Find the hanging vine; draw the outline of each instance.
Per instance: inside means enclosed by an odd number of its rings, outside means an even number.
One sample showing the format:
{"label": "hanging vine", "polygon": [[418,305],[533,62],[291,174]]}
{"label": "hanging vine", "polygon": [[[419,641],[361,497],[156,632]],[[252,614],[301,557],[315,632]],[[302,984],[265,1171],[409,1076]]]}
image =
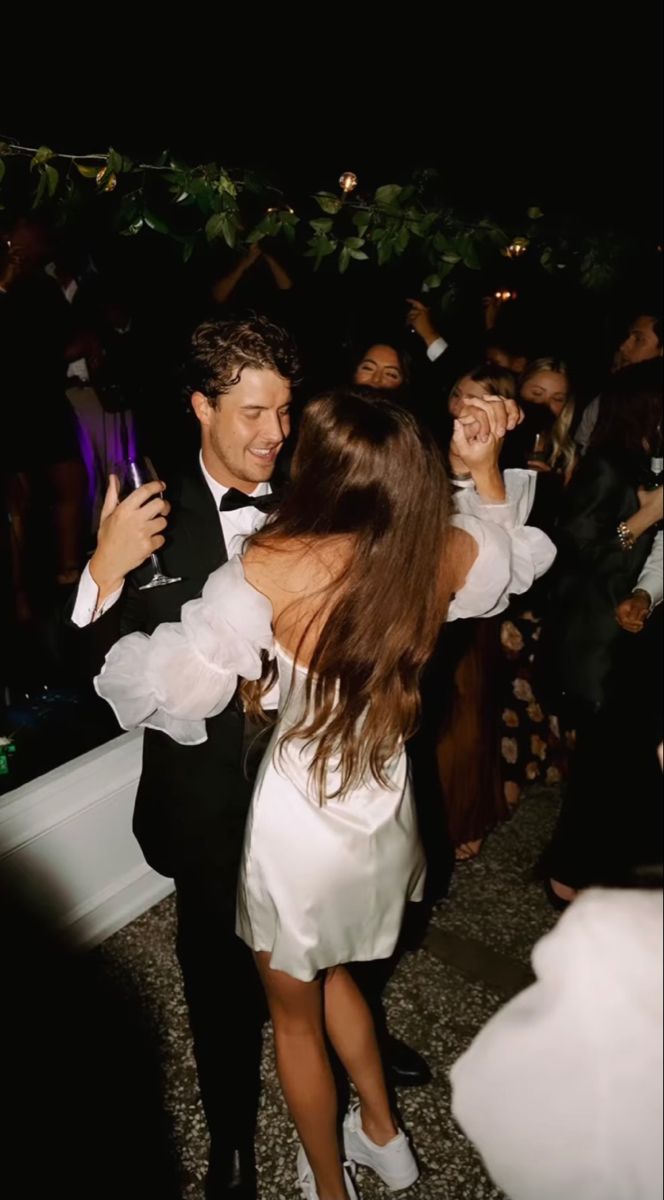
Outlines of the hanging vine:
{"label": "hanging vine", "polygon": [[62,225],[76,220],[84,206],[95,201],[108,205],[117,234],[132,238],[147,230],[178,241],[186,262],[200,245],[221,242],[231,248],[253,245],[267,238],[283,238],[318,267],[325,259],[335,259],[342,274],[355,262],[373,261],[380,266],[416,249],[429,292],[444,291],[450,276],[463,270],[478,271],[501,254],[512,259],[531,255],[546,273],[568,268],[585,288],[599,290],[614,281],[630,248],[619,237],[572,237],[550,226],[537,206],[525,208],[519,225],[509,230],[488,216],[472,221],[435,197],[435,171],[418,171],[409,182],[382,185],[369,197],[362,195],[356,175],[346,171],[339,180],[339,191],[318,191],[309,197],[307,211],[296,212],[281,191],[249,169],[231,169],[214,162],[190,166],[164,153],[156,162],[135,162],[114,148],[98,154],[66,154],[47,147],[26,147],[14,141],[0,141],[0,191],[28,189],[33,208],[48,206]]}

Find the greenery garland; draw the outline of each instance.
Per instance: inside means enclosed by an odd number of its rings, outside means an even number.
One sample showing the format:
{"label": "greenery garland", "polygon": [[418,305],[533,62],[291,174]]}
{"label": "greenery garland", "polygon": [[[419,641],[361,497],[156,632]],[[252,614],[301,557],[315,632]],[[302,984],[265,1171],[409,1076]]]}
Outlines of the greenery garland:
{"label": "greenery garland", "polygon": [[472,222],[435,196],[437,172],[422,169],[407,183],[381,185],[369,199],[360,194],[356,177],[348,171],[339,179],[339,192],[317,191],[309,200],[309,212],[296,214],[281,191],[249,169],[228,169],[215,162],[190,166],[165,153],[154,163],[137,163],[113,148],[101,154],[64,154],[47,147],[25,147],[14,141],[0,141],[0,185],[9,190],[29,187],[33,208],[49,205],[62,225],[74,221],[93,197],[109,206],[116,233],[131,238],[148,229],[178,241],[185,262],[200,244],[221,242],[231,248],[251,245],[267,238],[283,238],[318,266],[335,255],[341,274],[354,262],[373,261],[381,266],[415,248],[422,263],[426,289],[444,296],[449,276],[462,270],[477,271],[503,256],[534,258],[550,275],[567,268],[585,289],[600,290],[614,282],[633,247],[616,236],[570,236],[548,225],[540,208],[532,206],[523,213],[523,224],[511,232],[487,215]]}

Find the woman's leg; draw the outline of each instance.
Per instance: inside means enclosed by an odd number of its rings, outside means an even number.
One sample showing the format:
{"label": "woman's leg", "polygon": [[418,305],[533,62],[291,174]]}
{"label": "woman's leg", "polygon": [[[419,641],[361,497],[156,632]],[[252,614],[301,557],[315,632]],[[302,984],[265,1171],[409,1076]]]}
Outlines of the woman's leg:
{"label": "woman's leg", "polygon": [[359,1095],[363,1130],[369,1139],[379,1146],[384,1146],[396,1136],[398,1131],[393,1118],[372,1016],[368,1005],[346,968],[338,967],[329,972],[324,987],[325,1023],[328,1035],[338,1056],[356,1088]]}
{"label": "woman's leg", "polygon": [[268,954],[260,953],[255,956],[266,993],[274,1030],[277,1068],[283,1092],[315,1177],[319,1200],[347,1200],[337,1136],[337,1098],[334,1080],[325,1044],[322,986],[319,980],[307,984],[270,967]]}

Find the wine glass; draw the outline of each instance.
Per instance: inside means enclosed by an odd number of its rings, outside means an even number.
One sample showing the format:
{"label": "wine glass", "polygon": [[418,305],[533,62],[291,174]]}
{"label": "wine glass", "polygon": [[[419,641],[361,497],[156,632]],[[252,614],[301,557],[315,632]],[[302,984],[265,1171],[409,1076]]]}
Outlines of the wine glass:
{"label": "wine glass", "polygon": [[[120,476],[121,491],[123,495],[128,495],[147,483],[160,480],[150,459],[146,456],[135,455],[118,465],[116,472]],[[170,577],[164,571],[157,553],[152,552],[149,559],[153,569],[152,577],[145,583],[139,586],[139,590],[146,590],[167,585],[181,581],[181,577]]]}
{"label": "wine glass", "polygon": [[529,457],[529,462],[536,464],[545,464],[547,461],[547,453],[548,447],[546,434],[543,432],[538,432],[535,437]]}

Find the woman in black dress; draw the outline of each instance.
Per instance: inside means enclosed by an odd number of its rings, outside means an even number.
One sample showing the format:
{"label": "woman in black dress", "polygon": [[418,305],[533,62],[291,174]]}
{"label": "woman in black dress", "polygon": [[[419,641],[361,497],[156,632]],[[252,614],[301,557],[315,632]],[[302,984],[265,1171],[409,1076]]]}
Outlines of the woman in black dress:
{"label": "woman in black dress", "polygon": [[615,375],[601,402],[600,417],[588,452],[565,493],[557,534],[558,556],[547,635],[550,669],[558,674],[559,689],[569,717],[577,730],[577,743],[559,822],[544,860],[553,894],[562,902],[570,900],[579,888],[593,884],[620,885],[638,868],[661,858],[662,807],[656,748],[662,739],[661,605],[637,634],[625,631],[616,620],[616,609],[635,587],[662,519],[662,490],[651,473],[651,456],[662,431],[662,359],[631,365]]}

